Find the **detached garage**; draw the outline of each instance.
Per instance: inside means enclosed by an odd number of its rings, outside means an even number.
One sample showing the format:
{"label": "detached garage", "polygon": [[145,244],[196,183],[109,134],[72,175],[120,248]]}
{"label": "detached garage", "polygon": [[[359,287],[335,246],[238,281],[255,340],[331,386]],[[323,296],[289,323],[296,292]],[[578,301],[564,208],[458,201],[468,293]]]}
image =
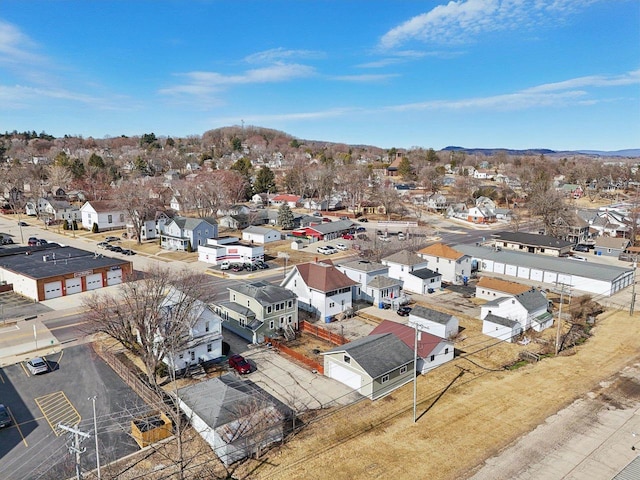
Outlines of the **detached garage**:
{"label": "detached garage", "polygon": [[131,262],[96,254],[72,247],[44,246],[42,247],[17,247],[0,250],[0,278],[12,285],[15,292],[37,301],[48,300],[121,283],[133,270]]}
{"label": "detached garage", "polygon": [[538,254],[504,250],[500,250],[467,244],[463,244],[453,247],[457,250],[472,257],[477,263],[481,272],[499,274],[538,282],[550,285],[563,284],[582,291],[598,295],[610,296],[633,283],[633,269],[614,266],[592,262],[584,262]]}

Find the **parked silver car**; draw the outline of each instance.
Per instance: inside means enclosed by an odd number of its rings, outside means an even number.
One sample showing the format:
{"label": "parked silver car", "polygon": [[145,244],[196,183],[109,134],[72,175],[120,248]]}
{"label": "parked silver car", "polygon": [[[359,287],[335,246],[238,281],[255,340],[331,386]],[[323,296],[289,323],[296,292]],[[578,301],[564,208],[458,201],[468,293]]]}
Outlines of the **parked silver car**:
{"label": "parked silver car", "polygon": [[26,364],[28,369],[32,375],[36,375],[41,373],[45,373],[49,371],[49,366],[47,362],[41,357],[36,357],[26,362]]}

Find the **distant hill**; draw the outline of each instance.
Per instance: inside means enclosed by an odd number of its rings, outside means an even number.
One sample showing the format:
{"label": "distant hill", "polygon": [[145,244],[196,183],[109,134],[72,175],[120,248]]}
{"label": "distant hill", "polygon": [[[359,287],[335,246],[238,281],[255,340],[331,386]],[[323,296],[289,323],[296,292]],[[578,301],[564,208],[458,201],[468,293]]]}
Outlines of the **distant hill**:
{"label": "distant hill", "polygon": [[519,150],[495,148],[491,149],[481,148],[468,148],[456,146],[448,146],[442,149],[444,151],[461,151],[467,154],[474,154],[479,155],[492,156],[499,152],[502,152],[512,156],[515,155],[546,155],[550,156],[555,155],[583,155],[607,157],[622,157],[635,158],[640,157],[640,149],[629,149],[614,151],[584,150],[568,151],[556,151],[549,149],[535,149]]}

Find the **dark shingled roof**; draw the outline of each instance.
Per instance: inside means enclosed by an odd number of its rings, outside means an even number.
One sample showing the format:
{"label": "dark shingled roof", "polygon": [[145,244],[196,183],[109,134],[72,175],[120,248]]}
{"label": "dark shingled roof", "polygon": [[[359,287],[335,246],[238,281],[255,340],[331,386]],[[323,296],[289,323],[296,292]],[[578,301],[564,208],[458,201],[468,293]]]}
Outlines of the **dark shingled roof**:
{"label": "dark shingled roof", "polygon": [[552,236],[528,233],[524,232],[509,232],[504,231],[493,234],[496,239],[509,242],[519,243],[524,245],[548,248],[565,248],[574,244],[572,242],[566,241]]}
{"label": "dark shingled roof", "polygon": [[420,305],[416,305],[411,311],[410,315],[420,317],[444,325],[446,325],[449,321],[454,316],[450,314],[441,312],[434,310],[428,308]]}
{"label": "dark shingled roof", "polygon": [[229,288],[229,290],[234,290],[238,292],[251,297],[258,301],[262,306],[270,305],[288,300],[295,299],[296,295],[291,291],[285,288],[262,281],[258,281],[246,284],[239,284]]}
{"label": "dark shingled roof", "polygon": [[519,322],[499,316],[492,314],[488,314],[483,320],[489,322],[496,324],[511,328],[520,323]]}
{"label": "dark shingled roof", "polygon": [[377,378],[387,373],[413,361],[414,357],[413,351],[395,335],[390,333],[375,335],[370,335],[333,349],[323,353],[323,355],[331,353],[344,352],[351,356],[365,371],[372,378]]}

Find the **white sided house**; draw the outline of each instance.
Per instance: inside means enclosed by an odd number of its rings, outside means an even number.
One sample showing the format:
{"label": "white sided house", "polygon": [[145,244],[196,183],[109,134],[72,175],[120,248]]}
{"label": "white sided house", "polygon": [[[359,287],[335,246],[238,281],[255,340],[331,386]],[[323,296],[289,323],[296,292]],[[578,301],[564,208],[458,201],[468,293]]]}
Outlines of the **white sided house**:
{"label": "white sided house", "polygon": [[427,261],[409,250],[402,250],[382,259],[381,263],[389,268],[388,276],[402,282],[403,286],[407,281],[412,282],[411,273],[416,270],[427,268]]}
{"label": "white sided house", "polygon": [[280,285],[295,293],[298,298],[299,308],[316,314],[328,324],[334,316],[352,311],[352,289],[359,284],[337,269],[330,260],[306,263],[294,266]]}
{"label": "white sided house", "polygon": [[187,317],[190,325],[189,331],[179,341],[180,348],[173,352],[168,352],[163,358],[163,363],[177,372],[187,371],[190,367],[217,359],[222,356],[222,318],[218,315],[204,302],[187,298],[182,292],[172,289],[168,294],[160,306],[161,313],[170,323],[173,314],[182,308],[190,308],[191,312],[181,312],[180,317]]}
{"label": "white sided house", "polygon": [[409,326],[444,339],[449,339],[458,334],[459,328],[459,319],[453,315],[431,309],[418,305],[410,311],[408,324]]}
{"label": "white sided house", "polygon": [[126,228],[125,212],[116,202],[108,201],[87,201],[80,209],[80,213],[82,220],[82,227],[90,231],[93,229],[93,225],[96,224],[99,231],[122,229]]}
{"label": "white sided house", "polygon": [[476,284],[476,298],[489,301],[502,297],[511,297],[526,292],[532,288],[529,286],[518,283],[485,276],[483,276]]}
{"label": "white sided house", "polygon": [[417,253],[426,263],[428,268],[442,275],[442,281],[457,284],[465,283],[471,276],[472,264],[472,260],[470,256],[463,253],[442,243],[437,243],[421,249]]}
{"label": "white sided house", "polygon": [[504,297],[495,299],[481,306],[481,319],[484,320],[489,314],[511,320],[516,321],[520,324],[522,331],[526,331],[531,328],[538,332],[550,327],[553,323],[553,315],[548,311],[549,305],[546,296],[539,290],[533,288],[525,292],[511,297]]}
{"label": "white sided house", "polygon": [[281,233],[277,230],[269,228],[258,226],[249,226],[243,230],[242,235],[242,240],[252,243],[263,244],[274,242],[281,240]]}
{"label": "white sided house", "polygon": [[253,243],[241,240],[237,237],[225,236],[217,238],[208,238],[206,244],[199,247],[198,252],[198,260],[207,263],[215,265],[219,265],[224,262],[233,263],[251,263],[264,260],[264,245]]}
{"label": "white sided house", "polygon": [[418,358],[416,367],[416,371],[420,374],[424,374],[436,367],[454,359],[454,345],[453,341],[439,337],[409,326],[388,320],[384,320],[369,335],[373,335],[387,333],[392,333],[408,346],[412,350],[414,349],[417,335],[417,354]]}
{"label": "white sided house", "polygon": [[[387,277],[389,267],[376,262],[365,260],[355,260],[335,266],[337,269],[359,284],[354,289],[353,294],[355,300],[362,300],[377,305],[385,298],[398,298],[400,295],[401,282]],[[378,277],[384,277],[389,280],[383,289],[380,289],[381,283]],[[376,279],[375,286],[369,285]]]}

